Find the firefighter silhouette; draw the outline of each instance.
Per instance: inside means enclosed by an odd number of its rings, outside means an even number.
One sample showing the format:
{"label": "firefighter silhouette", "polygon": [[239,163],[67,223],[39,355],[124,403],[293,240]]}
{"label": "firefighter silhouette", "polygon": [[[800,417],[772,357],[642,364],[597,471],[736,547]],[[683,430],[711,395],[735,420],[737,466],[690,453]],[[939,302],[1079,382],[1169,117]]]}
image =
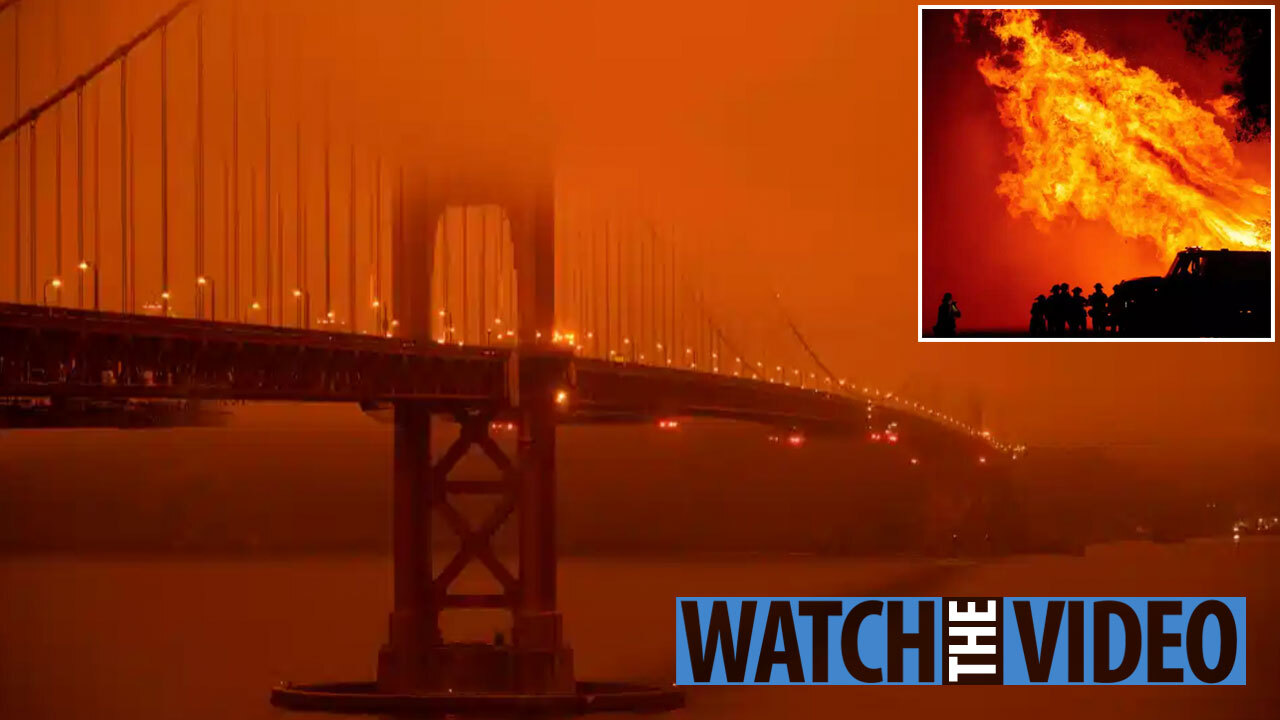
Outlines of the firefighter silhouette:
{"label": "firefighter silhouette", "polygon": [[1091,319],[1093,332],[1098,335],[1106,332],[1108,322],[1107,307],[1108,298],[1104,291],[1102,283],[1095,283],[1093,292],[1088,298],[1089,309],[1088,314]]}
{"label": "firefighter silhouette", "polygon": [[1069,312],[1069,304],[1068,287],[1066,283],[1052,286],[1050,295],[1046,300],[1046,315],[1048,323],[1048,332],[1052,335],[1061,335],[1065,333]]}
{"label": "firefighter silhouette", "polygon": [[1120,283],[1113,285],[1113,292],[1108,303],[1108,325],[1113,332],[1119,334],[1124,326],[1125,322],[1125,304],[1123,299],[1120,295]]}
{"label": "firefighter silhouette", "polygon": [[1047,331],[1047,323],[1046,310],[1047,300],[1045,295],[1041,294],[1035,298],[1032,304],[1030,312],[1031,316],[1029,327],[1030,334],[1035,335],[1044,335]]}
{"label": "firefighter silhouette", "polygon": [[1070,292],[1068,308],[1069,308],[1068,321],[1071,334],[1080,334],[1083,330],[1086,323],[1086,301],[1081,287],[1076,287]]}
{"label": "firefighter silhouette", "polygon": [[956,320],[961,314],[956,303],[952,298],[951,293],[947,292],[943,297],[937,312],[937,320],[933,330],[935,337],[953,337],[956,333]]}

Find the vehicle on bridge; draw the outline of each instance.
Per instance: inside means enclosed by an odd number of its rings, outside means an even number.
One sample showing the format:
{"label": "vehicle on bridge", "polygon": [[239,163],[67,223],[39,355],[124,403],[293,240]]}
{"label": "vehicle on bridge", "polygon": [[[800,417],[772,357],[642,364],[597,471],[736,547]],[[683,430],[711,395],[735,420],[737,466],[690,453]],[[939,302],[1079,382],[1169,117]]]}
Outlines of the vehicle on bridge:
{"label": "vehicle on bridge", "polygon": [[1271,330],[1271,253],[1267,251],[1211,250],[1187,248],[1178,253],[1165,275],[1134,278],[1120,283],[1111,301],[1111,313],[1121,335],[1144,337],[1269,337]]}

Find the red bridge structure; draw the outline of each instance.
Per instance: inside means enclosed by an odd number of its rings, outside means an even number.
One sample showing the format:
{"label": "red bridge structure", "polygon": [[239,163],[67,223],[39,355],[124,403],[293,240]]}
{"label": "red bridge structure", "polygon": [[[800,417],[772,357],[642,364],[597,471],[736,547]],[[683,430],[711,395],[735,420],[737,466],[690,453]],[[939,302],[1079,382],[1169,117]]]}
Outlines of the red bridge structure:
{"label": "red bridge structure", "polygon": [[[677,417],[721,418],[757,423],[795,434],[834,434],[863,439],[890,427],[953,434],[1010,454],[1018,451],[939,411],[834,377],[805,344],[799,363],[750,356],[713,317],[704,296],[680,283],[675,243],[652,230],[625,248],[604,229],[603,264],[597,241],[560,254],[554,165],[550,153],[414,152],[394,163],[370,152],[359,178],[353,142],[349,170],[345,268],[336,256],[331,141],[323,141],[323,231],[308,234],[308,219],[319,211],[304,163],[302,110],[292,128],[272,117],[271,82],[265,81],[261,194],[254,168],[248,200],[263,203],[242,221],[240,113],[230,119],[234,150],[223,165],[222,242],[210,241],[208,173],[204,97],[205,12],[230,13],[231,23],[243,23],[236,2],[179,3],[83,73],[23,110],[21,90],[0,141],[14,147],[10,302],[0,303],[0,398],[58,409],[80,403],[207,400],[349,402],[394,409],[394,604],[374,683],[278,686],[272,702],[293,708],[362,711],[576,711],[675,707],[682,697],[671,689],[579,682],[563,634],[556,594],[556,427],[563,423],[608,422],[654,423]],[[156,82],[159,101],[158,263],[138,258],[139,244],[131,83]],[[195,150],[174,163],[169,150],[169,33],[190,32],[196,42]],[[440,611],[456,608],[505,609],[511,612],[510,643],[446,643],[440,629]],[[473,562],[488,568],[500,591],[489,594],[454,593],[452,583]],[[490,546],[495,531],[518,516],[518,567],[510,570]],[[450,480],[454,465],[474,448],[492,460],[492,480]],[[178,173],[191,177],[190,225],[180,229],[168,184]],[[434,567],[431,537],[440,522],[460,539],[459,551],[442,567]],[[459,495],[490,495],[497,499],[489,516],[475,524],[454,506]],[[63,177],[64,107],[74,104],[76,173]],[[456,422],[459,436],[448,448],[431,448],[432,422]],[[514,458],[489,435],[494,423],[515,424],[518,434]],[[159,43],[160,67],[141,75],[135,50]],[[97,106],[117,91],[119,119],[105,130]],[[64,215],[72,214],[77,254],[64,253]],[[0,3],[21,36],[22,1]],[[119,149],[105,178],[99,148],[118,142]],[[238,44],[232,32],[232,89],[239,94]],[[120,202],[114,222],[100,210],[102,195]],[[109,297],[98,288],[109,270],[120,279]],[[20,48],[15,42],[15,86],[22,88]],[[365,202],[370,222],[357,228],[358,203]],[[323,282],[311,248],[322,243]],[[174,264],[182,253],[192,260],[189,269]],[[478,211],[481,230],[467,240]],[[62,202],[71,178],[73,201]],[[345,279],[347,298],[333,291]]]}

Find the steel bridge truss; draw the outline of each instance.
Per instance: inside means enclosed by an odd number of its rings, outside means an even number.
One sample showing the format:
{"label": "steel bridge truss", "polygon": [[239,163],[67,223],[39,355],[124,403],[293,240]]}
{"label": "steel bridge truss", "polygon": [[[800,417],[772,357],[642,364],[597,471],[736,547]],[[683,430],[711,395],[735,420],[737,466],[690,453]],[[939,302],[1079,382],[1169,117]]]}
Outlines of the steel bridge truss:
{"label": "steel bridge truss", "polygon": [[[460,434],[432,468],[433,493],[432,506],[437,509],[460,544],[453,557],[431,581],[433,594],[441,608],[502,608],[515,609],[519,594],[519,582],[495,553],[491,544],[493,536],[518,508],[518,473],[516,467],[488,432],[496,414],[491,411],[456,410],[453,414],[460,428]],[[449,594],[449,587],[473,560],[482,563],[504,591],[497,594]],[[501,478],[496,480],[448,480],[449,474],[472,447],[478,447],[499,471]],[[479,525],[473,528],[466,518],[449,500],[450,495],[489,495],[497,497],[497,502],[488,515]]]}
{"label": "steel bridge truss", "polygon": [[507,393],[506,350],[469,350],[433,345],[422,347],[410,341],[367,336],[220,323],[0,304],[0,396],[32,396],[105,398],[143,398],[152,397],[267,400],[357,401],[375,399],[431,399],[441,405],[496,406],[504,403]]}

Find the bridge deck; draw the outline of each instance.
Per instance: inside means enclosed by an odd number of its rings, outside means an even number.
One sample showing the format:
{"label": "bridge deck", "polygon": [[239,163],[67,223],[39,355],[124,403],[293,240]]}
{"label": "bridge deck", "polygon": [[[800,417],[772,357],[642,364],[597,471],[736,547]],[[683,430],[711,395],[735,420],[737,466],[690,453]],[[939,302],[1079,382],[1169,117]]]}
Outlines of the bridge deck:
{"label": "bridge deck", "polygon": [[11,396],[150,397],[259,400],[348,401],[388,399],[430,399],[501,403],[505,396],[508,350],[418,344],[412,341],[357,334],[7,304],[0,304],[0,394]]}
{"label": "bridge deck", "polygon": [[[498,413],[510,407],[512,348],[462,347],[358,334],[0,303],[0,397],[166,398],[372,402],[424,398],[442,406],[486,408]],[[717,374],[574,357],[553,345],[521,350],[519,356],[563,359],[565,388],[571,392],[567,410],[575,419],[644,419],[679,415],[717,417],[816,429],[862,428],[866,426],[867,400]]]}

